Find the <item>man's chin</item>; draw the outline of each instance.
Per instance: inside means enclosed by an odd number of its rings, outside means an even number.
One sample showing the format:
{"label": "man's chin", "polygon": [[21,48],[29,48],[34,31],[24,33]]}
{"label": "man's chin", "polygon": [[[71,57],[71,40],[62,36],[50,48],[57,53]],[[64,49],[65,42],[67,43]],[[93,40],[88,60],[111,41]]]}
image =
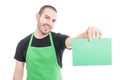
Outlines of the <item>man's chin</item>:
{"label": "man's chin", "polygon": [[50,31],[41,32],[43,33],[41,34],[45,35],[49,34]]}

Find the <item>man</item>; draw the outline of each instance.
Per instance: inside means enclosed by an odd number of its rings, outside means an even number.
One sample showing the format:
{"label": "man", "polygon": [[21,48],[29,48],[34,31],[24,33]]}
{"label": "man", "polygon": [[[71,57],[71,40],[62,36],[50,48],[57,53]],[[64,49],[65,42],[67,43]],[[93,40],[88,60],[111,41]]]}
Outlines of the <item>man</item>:
{"label": "man", "polygon": [[[34,33],[31,34],[25,38],[20,41],[17,47],[15,57],[14,57],[16,60],[16,64],[14,73],[13,80],[22,80],[24,71],[24,65],[26,61],[27,76],[27,80],[62,80],[62,78],[60,70],[62,67],[62,58],[63,52],[65,48],[72,48],[72,44],[71,46],[72,40],[74,38],[69,37],[69,36],[58,33],[53,32],[51,31],[53,28],[56,21],[57,15],[57,11],[54,7],[49,5],[45,5],[40,9],[39,13],[36,14],[37,26],[37,27]],[[75,37],[80,39],[82,38],[86,38],[90,41],[94,37],[100,38],[101,36],[101,31],[95,27],[88,27],[88,29],[84,32]]]}

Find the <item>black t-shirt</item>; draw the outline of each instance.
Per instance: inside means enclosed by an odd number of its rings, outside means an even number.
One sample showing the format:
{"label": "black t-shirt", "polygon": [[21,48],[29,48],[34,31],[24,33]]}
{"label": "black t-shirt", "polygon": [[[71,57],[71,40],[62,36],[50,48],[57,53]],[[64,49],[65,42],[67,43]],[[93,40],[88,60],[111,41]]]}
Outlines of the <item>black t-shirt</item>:
{"label": "black t-shirt", "polygon": [[[52,35],[53,41],[56,53],[57,61],[60,67],[62,67],[62,60],[63,52],[66,47],[65,45],[65,41],[69,36],[58,33],[52,32],[51,31]],[[14,58],[17,60],[24,62],[26,61],[26,55],[28,46],[31,36],[31,34],[29,35],[20,41],[17,46],[16,51]],[[37,47],[41,47],[50,46],[51,45],[49,37],[49,35],[47,36],[46,37],[42,39],[38,39],[33,36],[33,40],[31,46]]]}

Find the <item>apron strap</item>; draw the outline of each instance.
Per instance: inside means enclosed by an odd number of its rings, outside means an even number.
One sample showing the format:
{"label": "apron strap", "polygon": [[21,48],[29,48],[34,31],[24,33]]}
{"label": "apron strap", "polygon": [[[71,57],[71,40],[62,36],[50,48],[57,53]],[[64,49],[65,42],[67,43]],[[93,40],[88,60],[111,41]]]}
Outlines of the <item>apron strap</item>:
{"label": "apron strap", "polygon": [[54,46],[52,36],[51,32],[49,32],[50,42],[51,42],[51,46]]}
{"label": "apron strap", "polygon": [[[49,32],[49,35],[51,46],[54,46],[52,36],[51,32]],[[29,46],[27,47],[30,47],[31,46],[34,34],[33,32],[30,39]]]}
{"label": "apron strap", "polygon": [[29,46],[27,47],[30,47],[31,46],[34,34],[33,32],[32,34],[29,42]]}

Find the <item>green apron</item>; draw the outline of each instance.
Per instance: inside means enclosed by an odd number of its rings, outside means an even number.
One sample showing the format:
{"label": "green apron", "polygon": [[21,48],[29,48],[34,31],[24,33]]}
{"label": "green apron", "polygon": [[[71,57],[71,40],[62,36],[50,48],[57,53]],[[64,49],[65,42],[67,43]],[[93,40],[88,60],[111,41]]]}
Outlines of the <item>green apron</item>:
{"label": "green apron", "polygon": [[33,47],[31,46],[33,38],[33,34],[32,34],[29,44],[26,56],[26,62],[27,76],[27,80],[62,80],[61,71],[61,70],[57,62],[57,60],[54,46],[51,33],[49,33],[50,38],[51,46],[43,47]]}

